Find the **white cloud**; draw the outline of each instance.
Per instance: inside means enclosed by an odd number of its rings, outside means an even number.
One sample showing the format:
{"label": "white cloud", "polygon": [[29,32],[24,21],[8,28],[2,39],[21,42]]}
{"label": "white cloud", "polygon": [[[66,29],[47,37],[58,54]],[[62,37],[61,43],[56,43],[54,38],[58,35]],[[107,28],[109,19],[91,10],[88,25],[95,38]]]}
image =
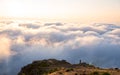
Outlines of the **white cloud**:
{"label": "white cloud", "polygon": [[[0,51],[0,59],[2,60],[7,58],[10,57],[8,63],[8,67],[5,67],[10,69],[12,69],[8,72],[13,74],[15,72],[14,69],[17,68],[17,72],[19,71],[22,66],[29,63],[34,60],[36,60],[48,58],[52,58],[65,59],[73,63],[74,63],[80,60],[81,59],[87,62],[95,64],[99,66],[106,67],[120,67],[120,65],[116,63],[116,62],[120,63],[119,59],[120,41],[120,26],[115,25],[111,24],[104,24],[100,23],[96,24],[77,24],[57,23],[46,23],[40,24],[42,23],[37,22],[37,25],[35,22],[31,23],[25,23],[13,22],[9,24],[7,23],[2,23],[6,25],[3,26],[2,24],[0,27],[0,39],[0,47],[2,48]],[[15,52],[18,53],[12,56],[11,57],[12,52]],[[7,36],[3,36],[4,33]],[[18,64],[18,66],[15,66],[15,64]],[[106,64],[101,64],[104,63]]]}

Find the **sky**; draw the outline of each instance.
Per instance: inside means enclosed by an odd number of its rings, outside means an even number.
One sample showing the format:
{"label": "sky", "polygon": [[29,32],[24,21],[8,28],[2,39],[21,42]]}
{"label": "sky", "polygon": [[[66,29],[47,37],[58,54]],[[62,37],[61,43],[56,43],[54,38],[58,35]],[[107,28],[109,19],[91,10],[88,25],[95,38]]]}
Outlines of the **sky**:
{"label": "sky", "polygon": [[120,8],[120,0],[0,0],[0,16],[6,16],[23,17],[33,17],[46,18],[44,17],[51,18],[55,18],[70,19],[74,21],[74,20],[78,21],[82,19],[82,21],[88,22],[87,21],[105,22],[112,22],[116,23],[120,21]]}

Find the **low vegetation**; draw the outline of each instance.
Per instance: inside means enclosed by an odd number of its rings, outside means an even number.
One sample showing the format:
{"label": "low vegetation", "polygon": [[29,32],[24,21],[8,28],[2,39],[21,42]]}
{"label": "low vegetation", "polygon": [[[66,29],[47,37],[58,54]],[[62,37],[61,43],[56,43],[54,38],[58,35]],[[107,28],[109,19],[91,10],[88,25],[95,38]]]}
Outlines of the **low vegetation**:
{"label": "low vegetation", "polygon": [[75,65],[68,63],[70,62],[68,62],[64,60],[49,59],[47,60],[34,61],[33,63],[29,64],[26,66],[24,66],[18,74],[19,75],[120,75],[120,71],[118,67],[116,71],[116,69],[103,69],[96,67],[93,65],[88,64],[84,62],[82,64],[81,62],[78,64],[73,64]]}
{"label": "low vegetation", "polygon": [[101,75],[111,75],[109,74],[111,73],[105,72]]}
{"label": "low vegetation", "polygon": [[99,75],[99,73],[100,72],[96,71],[90,74],[91,75]]}

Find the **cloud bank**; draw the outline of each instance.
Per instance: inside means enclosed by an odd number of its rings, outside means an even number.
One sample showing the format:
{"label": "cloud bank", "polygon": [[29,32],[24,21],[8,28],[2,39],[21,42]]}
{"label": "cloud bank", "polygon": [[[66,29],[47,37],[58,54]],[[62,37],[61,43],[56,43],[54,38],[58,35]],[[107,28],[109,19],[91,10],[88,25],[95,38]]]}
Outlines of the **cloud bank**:
{"label": "cloud bank", "polygon": [[29,23],[14,21],[10,22],[4,21],[5,22],[0,22],[0,64],[0,71],[1,69],[0,75],[5,75],[3,74],[10,75],[15,75],[19,72],[21,67],[33,61],[34,60],[38,60],[52,58],[61,59],[65,59],[70,62],[73,63],[78,63],[80,59],[86,62],[102,67],[120,67],[120,59],[119,61],[120,54],[119,56],[120,50],[120,27],[119,25],[109,24],[98,23],[92,24],[82,24],[62,23],[58,22],[54,23],[45,23],[35,22]]}

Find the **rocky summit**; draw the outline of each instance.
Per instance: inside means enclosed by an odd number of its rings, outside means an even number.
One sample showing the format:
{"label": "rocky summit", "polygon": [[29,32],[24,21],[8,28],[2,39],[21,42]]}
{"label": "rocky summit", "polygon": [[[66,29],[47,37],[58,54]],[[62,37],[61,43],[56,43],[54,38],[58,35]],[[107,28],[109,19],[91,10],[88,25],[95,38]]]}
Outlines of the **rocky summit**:
{"label": "rocky summit", "polygon": [[64,60],[48,59],[46,60],[39,60],[32,62],[32,63],[25,66],[24,66],[18,74],[19,75],[120,75],[120,70],[117,68],[104,69],[97,67],[96,67],[93,65],[88,64],[84,62],[81,62],[81,59],[79,64],[71,64],[65,60]]}

